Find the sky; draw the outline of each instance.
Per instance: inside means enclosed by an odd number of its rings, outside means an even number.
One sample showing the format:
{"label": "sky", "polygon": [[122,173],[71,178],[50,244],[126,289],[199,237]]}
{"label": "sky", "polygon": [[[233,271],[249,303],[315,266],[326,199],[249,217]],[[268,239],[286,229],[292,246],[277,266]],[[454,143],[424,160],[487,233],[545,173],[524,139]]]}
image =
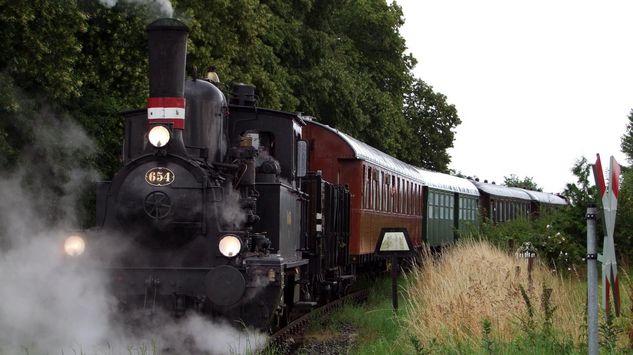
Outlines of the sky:
{"label": "sky", "polygon": [[599,152],[604,169],[608,169],[608,159],[612,154],[621,165],[629,165],[620,148],[621,137],[626,132],[627,118],[633,106],[633,32],[631,25],[633,1],[542,0],[519,1],[497,0],[395,0],[403,9],[405,21],[399,32],[406,39],[408,50],[418,60],[413,74],[433,87],[435,91],[445,95],[449,104],[455,105],[462,123],[457,127],[454,148],[449,150],[452,160],[450,168],[467,175],[502,183],[505,177],[514,174],[520,178],[529,177],[547,192],[562,192],[567,183],[577,182],[570,169],[583,155],[593,164]]}

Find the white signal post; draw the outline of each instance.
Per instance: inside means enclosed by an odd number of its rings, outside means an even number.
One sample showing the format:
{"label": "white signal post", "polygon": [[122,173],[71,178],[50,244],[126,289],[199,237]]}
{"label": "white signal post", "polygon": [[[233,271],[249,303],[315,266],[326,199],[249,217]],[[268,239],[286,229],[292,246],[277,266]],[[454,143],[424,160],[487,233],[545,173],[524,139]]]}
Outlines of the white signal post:
{"label": "white signal post", "polygon": [[594,168],[594,174],[602,203],[606,230],[603,245],[603,254],[598,254],[598,259],[602,264],[602,306],[605,312],[609,313],[610,298],[612,293],[614,299],[613,302],[616,316],[620,315],[620,303],[619,282],[617,274],[617,263],[614,244],[614,230],[617,211],[617,202],[619,191],[621,169],[619,165],[612,155],[610,159],[609,178],[609,186],[605,184],[604,176],[602,172],[602,168],[599,153]]}

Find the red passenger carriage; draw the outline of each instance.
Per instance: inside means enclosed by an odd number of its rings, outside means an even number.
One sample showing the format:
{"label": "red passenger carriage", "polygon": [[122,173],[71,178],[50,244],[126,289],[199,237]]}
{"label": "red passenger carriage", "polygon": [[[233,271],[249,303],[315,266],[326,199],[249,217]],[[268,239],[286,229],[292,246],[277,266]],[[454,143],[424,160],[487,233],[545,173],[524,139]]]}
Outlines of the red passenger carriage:
{"label": "red passenger carriage", "polygon": [[384,153],[335,129],[313,121],[309,121],[303,129],[303,138],[309,142],[309,164],[311,170],[320,170],[325,180],[349,186],[351,194],[351,219],[349,252],[355,262],[362,262],[372,256],[382,228],[398,226],[406,228],[415,247],[420,247],[423,241],[422,235],[423,205],[423,183],[416,168]]}

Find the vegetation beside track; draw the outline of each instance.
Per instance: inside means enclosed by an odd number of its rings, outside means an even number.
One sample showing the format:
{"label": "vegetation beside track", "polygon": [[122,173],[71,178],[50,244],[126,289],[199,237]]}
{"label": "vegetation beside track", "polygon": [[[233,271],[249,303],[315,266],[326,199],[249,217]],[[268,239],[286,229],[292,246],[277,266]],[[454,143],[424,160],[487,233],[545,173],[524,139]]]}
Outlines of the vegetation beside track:
{"label": "vegetation beside track", "polygon": [[[581,276],[569,275],[561,276],[551,270],[549,266],[539,263],[534,268],[531,287],[528,281],[525,260],[518,259],[484,241],[470,241],[460,242],[440,258],[430,257],[419,267],[408,273],[400,281],[400,309],[394,313],[391,304],[391,280],[387,277],[376,280],[367,304],[346,306],[325,322],[316,322],[306,333],[318,334],[321,338],[336,337],[343,330],[354,329],[355,333],[346,350],[349,354],[523,354],[528,353],[551,354],[586,354],[586,280]],[[628,334],[633,330],[630,300],[631,278],[624,272],[621,281],[623,316],[607,320],[601,311],[600,326],[600,353],[633,354]]]}

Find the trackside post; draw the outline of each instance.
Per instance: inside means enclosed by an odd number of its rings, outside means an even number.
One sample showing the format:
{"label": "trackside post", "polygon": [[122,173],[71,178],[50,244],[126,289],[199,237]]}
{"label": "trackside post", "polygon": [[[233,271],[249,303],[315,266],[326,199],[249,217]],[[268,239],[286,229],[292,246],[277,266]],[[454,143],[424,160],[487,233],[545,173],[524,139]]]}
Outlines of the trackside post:
{"label": "trackside post", "polygon": [[587,263],[587,292],[588,308],[587,312],[588,332],[588,355],[598,355],[598,311],[597,288],[597,271],[596,232],[596,219],[597,209],[594,207],[589,207],[586,214],[587,228],[587,255],[586,259]]}

